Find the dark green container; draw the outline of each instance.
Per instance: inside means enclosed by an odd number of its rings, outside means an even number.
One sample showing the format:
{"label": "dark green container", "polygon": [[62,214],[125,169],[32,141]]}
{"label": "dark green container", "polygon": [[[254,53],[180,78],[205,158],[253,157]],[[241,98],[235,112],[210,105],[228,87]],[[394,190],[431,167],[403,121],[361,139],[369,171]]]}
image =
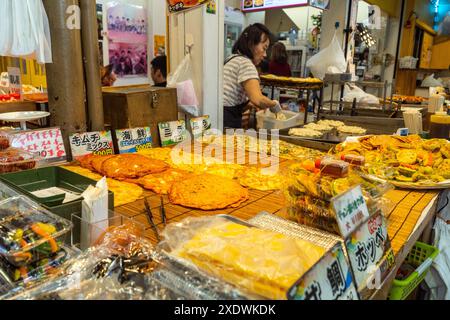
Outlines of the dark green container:
{"label": "dark green container", "polygon": [[[80,194],[82,193],[91,185],[95,186],[97,182],[78,174],[72,172],[61,167],[48,167],[0,175],[0,180],[21,194],[25,195],[45,208],[59,216],[71,221],[73,215],[81,216],[82,212],[82,199],[63,204],[64,198],[58,196],[46,198],[39,198],[30,193],[40,190],[56,187]],[[114,194],[109,191],[109,201],[110,219],[114,215],[113,211],[114,207]],[[74,225],[74,229],[78,230],[79,226]]]}

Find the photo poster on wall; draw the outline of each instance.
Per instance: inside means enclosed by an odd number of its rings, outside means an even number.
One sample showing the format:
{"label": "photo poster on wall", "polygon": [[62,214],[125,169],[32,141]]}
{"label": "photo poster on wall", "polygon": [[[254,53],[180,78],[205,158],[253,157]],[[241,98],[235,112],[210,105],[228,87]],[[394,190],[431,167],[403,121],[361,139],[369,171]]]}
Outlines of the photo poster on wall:
{"label": "photo poster on wall", "polygon": [[155,35],[154,38],[154,57],[166,55],[166,37],[163,35]]}
{"label": "photo poster on wall", "polygon": [[147,9],[141,6],[119,3],[121,4],[114,3],[107,8],[107,22],[109,45],[109,62],[113,67],[113,71],[119,78],[137,76],[147,76],[148,72],[148,16]]}

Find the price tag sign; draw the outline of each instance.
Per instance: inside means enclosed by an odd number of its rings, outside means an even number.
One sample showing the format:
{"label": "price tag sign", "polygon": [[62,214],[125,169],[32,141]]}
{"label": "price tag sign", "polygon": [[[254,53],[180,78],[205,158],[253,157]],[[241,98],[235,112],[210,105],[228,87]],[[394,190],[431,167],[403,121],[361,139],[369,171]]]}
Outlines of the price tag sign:
{"label": "price tag sign", "polygon": [[152,139],[150,127],[144,127],[142,128],[136,128],[130,129],[116,130],[116,135],[120,154],[131,153],[135,153],[147,149],[151,149],[153,141]]}
{"label": "price tag sign", "polygon": [[345,240],[345,244],[355,280],[356,286],[363,299],[369,298],[375,290],[380,289],[384,281],[395,263],[395,258],[388,235],[386,220],[380,211],[367,219]]}
{"label": "price tag sign", "polygon": [[100,132],[92,132],[88,133],[76,134],[70,136],[70,143],[72,154],[73,159],[79,159],[79,158],[90,154],[106,156],[105,155],[114,155],[114,150],[111,132],[109,131],[102,131]]}
{"label": "price tag sign", "polygon": [[207,130],[211,129],[211,122],[210,117],[209,115],[201,117],[195,118],[190,119],[190,124],[193,137],[196,139],[202,136]]}
{"label": "price tag sign", "polygon": [[357,228],[364,220],[368,218],[370,214],[368,210],[367,205],[363,196],[361,186],[358,186],[345,193],[331,200],[332,206],[336,214],[336,217],[341,234],[344,239]]}
{"label": "price tag sign", "polygon": [[159,128],[162,148],[163,147],[174,145],[182,142],[187,139],[187,134],[186,123],[183,119],[178,121],[159,123]]}
{"label": "price tag sign", "polygon": [[312,268],[293,286],[288,295],[288,299],[293,300],[358,300],[359,298],[356,288],[351,270],[344,254],[342,244],[339,242]]}
{"label": "price tag sign", "polygon": [[66,161],[67,156],[63,140],[62,133],[60,128],[48,128],[50,129],[35,130],[16,133],[12,135],[11,145],[15,148],[38,154],[45,162],[50,163]]}
{"label": "price tag sign", "polygon": [[19,94],[20,96],[20,100],[22,100],[22,79],[21,72],[20,68],[10,67],[8,67],[9,84],[10,94]]}

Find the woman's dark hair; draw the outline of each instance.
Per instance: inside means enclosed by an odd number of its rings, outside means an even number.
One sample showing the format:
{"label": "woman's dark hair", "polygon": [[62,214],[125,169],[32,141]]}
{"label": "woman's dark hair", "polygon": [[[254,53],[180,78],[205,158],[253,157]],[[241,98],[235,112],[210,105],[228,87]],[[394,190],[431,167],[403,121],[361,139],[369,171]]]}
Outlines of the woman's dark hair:
{"label": "woman's dark hair", "polygon": [[251,59],[253,58],[252,48],[257,45],[262,41],[264,34],[271,43],[272,41],[272,35],[269,29],[264,25],[259,23],[255,23],[246,28],[241,35],[235,44],[233,48],[233,54],[241,54],[246,56]]}
{"label": "woman's dark hair", "polygon": [[286,64],[288,61],[288,57],[286,48],[284,44],[280,42],[278,42],[273,45],[271,55],[271,61],[273,61],[279,64]]}

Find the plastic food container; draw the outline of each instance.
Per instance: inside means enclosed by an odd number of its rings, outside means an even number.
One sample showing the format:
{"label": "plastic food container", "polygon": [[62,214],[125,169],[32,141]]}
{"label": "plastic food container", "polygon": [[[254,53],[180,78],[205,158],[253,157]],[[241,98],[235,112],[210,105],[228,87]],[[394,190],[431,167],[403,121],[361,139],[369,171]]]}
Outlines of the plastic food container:
{"label": "plastic food container", "polygon": [[7,149],[10,147],[10,138],[8,133],[4,131],[0,131],[0,151]]}
{"label": "plastic food container", "polygon": [[270,113],[266,113],[266,110],[258,111],[256,115],[257,121],[257,125],[258,129],[284,129],[297,126],[301,123],[301,119],[300,114],[295,112],[283,110],[281,113],[286,116],[286,120],[277,120],[274,115]]}
{"label": "plastic food container", "polygon": [[23,150],[12,148],[6,150],[0,151],[0,174],[34,169],[37,165],[37,164],[40,159],[37,155]]}
{"label": "plastic food container", "polygon": [[19,196],[19,193],[10,188],[6,185],[4,183],[0,182],[0,201],[2,201],[10,198]]}
{"label": "plastic food container", "polygon": [[0,255],[6,258],[8,262],[15,266],[21,267],[26,266],[39,260],[50,257],[57,253],[61,249],[60,241],[63,236],[72,229],[72,222],[57,216],[24,197],[20,196],[0,202]]}

